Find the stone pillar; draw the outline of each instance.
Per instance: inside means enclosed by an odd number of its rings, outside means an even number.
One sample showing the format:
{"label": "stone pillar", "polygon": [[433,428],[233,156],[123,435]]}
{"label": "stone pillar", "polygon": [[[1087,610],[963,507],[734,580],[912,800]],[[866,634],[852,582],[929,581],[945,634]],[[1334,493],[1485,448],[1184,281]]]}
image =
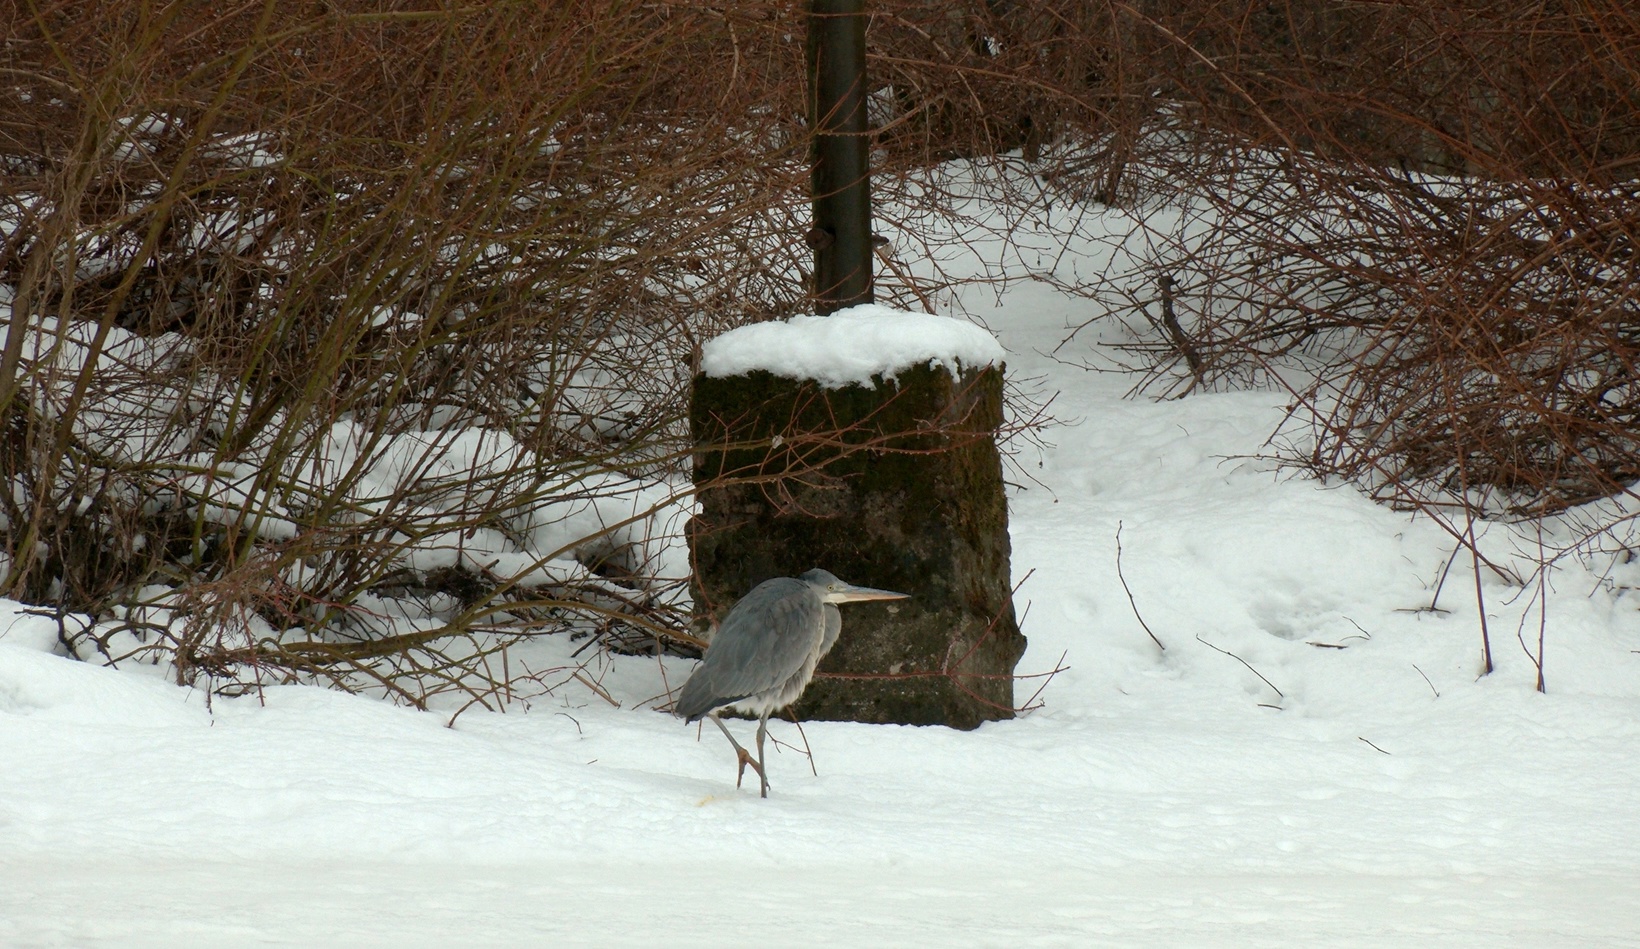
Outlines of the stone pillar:
{"label": "stone pillar", "polygon": [[759,581],[821,567],[849,582],[910,593],[910,601],[844,605],[842,635],[795,710],[803,718],[909,724],[942,724],[965,729],[1014,714],[1012,673],[1026,645],[1012,612],[1006,501],[995,434],[1002,420],[1002,369],[996,366],[953,374],[944,367],[916,366],[869,386],[853,384],[831,389],[758,370],[721,378],[696,376],[691,411],[700,512],[689,525],[697,610],[715,622]]}

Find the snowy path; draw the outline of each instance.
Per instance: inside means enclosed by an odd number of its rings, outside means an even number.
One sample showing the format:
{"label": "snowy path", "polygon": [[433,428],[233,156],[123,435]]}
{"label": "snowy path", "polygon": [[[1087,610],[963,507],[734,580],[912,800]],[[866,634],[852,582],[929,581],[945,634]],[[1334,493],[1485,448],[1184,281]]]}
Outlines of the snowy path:
{"label": "snowy path", "polygon": [[740,942],[780,946],[955,946],[1104,945],[1292,947],[1630,946],[1638,924],[1631,881],[1588,876],[1530,880],[1476,876],[1462,878],[1139,875],[1069,870],[1009,872],[1001,879],[984,869],[908,870],[891,865],[765,868],[707,884],[693,865],[544,864],[449,868],[352,863],[342,866],[268,863],[251,870],[236,865],[166,863],[134,869],[128,865],[42,866],[46,880],[73,879],[85,895],[68,899],[60,889],[23,883],[10,894],[31,904],[31,915],[58,919],[7,945],[324,945],[409,947],[467,945],[715,946]]}
{"label": "snowy path", "polygon": [[[730,759],[658,716],[582,707],[575,723],[548,713],[447,731],[434,718],[336,696],[278,689],[267,709],[183,709],[170,688],[141,680],[124,689],[75,682],[73,715],[62,706],[4,718],[3,744],[19,753],[6,778],[6,859],[0,865],[0,945],[569,945],[718,944],[731,934],[773,945],[1068,945],[1102,934],[1145,945],[1634,945],[1640,922],[1635,863],[1633,728],[1589,735],[1588,722],[1617,709],[1573,702],[1553,716],[1522,719],[1504,690],[1474,693],[1419,721],[1373,724],[1374,751],[1338,722],[1298,721],[1236,707],[1099,715],[1048,714],[975,733],[810,724],[823,774],[814,779],[791,753],[776,760],[777,794],[766,802],[728,787]],[[101,686],[115,697],[93,713],[80,698]],[[117,674],[74,666],[72,680]],[[31,671],[8,662],[2,672],[11,683]]]}
{"label": "snowy path", "polygon": [[[1477,682],[1473,583],[1450,581],[1437,613],[1421,612],[1451,545],[1437,528],[1237,458],[1257,451],[1279,410],[1268,394],[1210,395],[1167,404],[1119,399],[1130,380],[1070,371],[1032,354],[1057,342],[1064,315],[1026,287],[991,319],[1017,372],[1048,373],[1058,415],[1084,421],[1049,433],[1057,447],[1021,458],[1042,483],[1013,498],[1014,564],[1031,644],[1022,673],[1069,665],[1048,687],[1044,711],[972,732],[814,723],[805,727],[820,775],[792,750],[771,757],[772,798],[735,790],[723,740],[636,706],[663,689],[653,661],[618,660],[604,678],[623,710],[581,691],[538,703],[528,714],[464,714],[458,722],[320,690],[288,688],[213,705],[149,676],[75,664],[43,652],[50,631],[25,618],[0,643],[0,946],[904,945],[1343,946],[1640,946],[1640,624],[1633,595],[1611,593],[1579,571],[1558,578],[1549,613],[1549,695],[1538,695],[1514,634],[1525,600],[1488,586],[1500,672]],[[1114,571],[1116,523],[1123,523],[1123,570],[1145,619],[1170,648],[1162,654],[1140,628]],[[668,664],[674,684],[690,664]]]}

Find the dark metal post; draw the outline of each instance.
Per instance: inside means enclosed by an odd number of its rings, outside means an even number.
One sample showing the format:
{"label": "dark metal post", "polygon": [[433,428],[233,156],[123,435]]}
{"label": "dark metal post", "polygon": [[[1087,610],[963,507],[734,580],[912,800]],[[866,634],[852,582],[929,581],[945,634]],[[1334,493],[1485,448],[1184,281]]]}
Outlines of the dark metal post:
{"label": "dark metal post", "polygon": [[824,314],[872,300],[872,258],[868,160],[869,148],[866,97],[864,0],[812,0],[807,47],[809,79],[809,119],[815,132],[811,190],[815,223],[807,238],[815,256],[815,288],[818,312]]}

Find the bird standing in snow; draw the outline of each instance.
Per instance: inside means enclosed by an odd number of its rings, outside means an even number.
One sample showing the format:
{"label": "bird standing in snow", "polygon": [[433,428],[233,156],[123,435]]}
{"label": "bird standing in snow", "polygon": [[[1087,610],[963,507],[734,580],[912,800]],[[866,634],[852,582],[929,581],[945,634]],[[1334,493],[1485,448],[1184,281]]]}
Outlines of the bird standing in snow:
{"label": "bird standing in snow", "polygon": [[[848,584],[825,570],[813,569],[796,578],[782,577],[762,582],[732,607],[704,654],[703,660],[684,685],[673,711],[691,723],[708,716],[720,728],[736,750],[738,761],[737,788],[748,765],[760,776],[761,796],[766,798],[769,785],[763,760],[768,715],[797,701],[812,677],[817,663],[835,645],[841,629],[840,603],[909,598],[906,594]],[[725,706],[759,718],[756,760],[740,745],[718,715]]]}

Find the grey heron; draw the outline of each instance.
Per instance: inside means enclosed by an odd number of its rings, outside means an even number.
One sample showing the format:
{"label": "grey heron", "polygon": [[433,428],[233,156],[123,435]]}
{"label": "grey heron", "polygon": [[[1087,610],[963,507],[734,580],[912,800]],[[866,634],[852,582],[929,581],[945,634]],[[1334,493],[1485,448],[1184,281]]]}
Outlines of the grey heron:
{"label": "grey heron", "polygon": [[[682,688],[673,711],[690,722],[711,717],[735,748],[738,757],[737,788],[748,765],[760,776],[762,797],[767,797],[768,783],[764,763],[764,745],[768,715],[795,702],[808,684],[819,660],[833,648],[842,627],[838,603],[909,598],[908,594],[852,585],[821,569],[811,570],[797,578],[783,577],[762,582],[730,609],[704,654],[703,660]],[[735,739],[718,715],[725,706],[759,717],[756,761]]]}

